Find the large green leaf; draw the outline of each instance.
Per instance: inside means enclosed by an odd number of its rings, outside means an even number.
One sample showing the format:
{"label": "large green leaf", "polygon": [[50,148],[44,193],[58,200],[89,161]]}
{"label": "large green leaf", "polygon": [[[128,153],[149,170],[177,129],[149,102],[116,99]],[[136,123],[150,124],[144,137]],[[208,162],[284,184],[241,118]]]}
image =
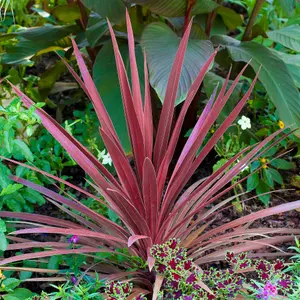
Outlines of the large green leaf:
{"label": "large green leaf", "polygon": [[[166,17],[175,17],[184,16],[186,11],[187,0],[124,0],[129,3],[134,3],[138,4],[145,5],[153,12]],[[218,4],[211,0],[197,0],[193,8],[192,13],[193,15],[206,13],[210,12],[216,8]]]}
{"label": "large green leaf", "polygon": [[[152,23],[145,28],[141,40],[142,47],[146,49],[147,58],[149,66],[150,79],[150,83],[157,93],[161,101],[163,102],[166,90],[168,80],[178,47],[181,39],[164,23]],[[189,88],[198,74],[200,69],[212,53],[213,49],[211,42],[207,40],[196,40],[190,39],[185,56],[184,64],[182,70],[176,101],[176,105],[184,101]]]}
{"label": "large green leaf", "polygon": [[67,47],[66,37],[71,33],[75,33],[78,31],[78,27],[73,25],[69,26],[45,26],[34,28],[28,29],[14,33],[12,37],[18,37],[19,41],[16,45],[10,46],[6,48],[6,53],[2,57],[1,63],[6,64],[32,64],[30,60],[36,53],[42,54],[51,51],[56,51],[62,48],[59,46]]}
{"label": "large green leaf", "polygon": [[52,12],[53,17],[54,16],[59,20],[65,22],[72,22],[81,18],[81,14],[80,9],[77,3],[72,3],[68,4],[65,4],[57,6],[56,6]]}
{"label": "large green leaf", "polygon": [[125,6],[122,0],[83,0],[84,5],[91,10],[97,13],[102,17],[107,17],[110,21],[115,23],[118,24],[123,23],[121,22],[125,20]]}
{"label": "large green leaf", "polygon": [[299,88],[300,88],[300,54],[288,54],[274,50],[273,49],[273,53],[283,60],[287,67],[294,81],[295,85]]}
{"label": "large green leaf", "polygon": [[[119,137],[124,148],[127,153],[131,152],[131,148],[126,125],[120,89],[113,50],[111,43],[108,43],[103,46],[96,59],[93,70],[93,75],[95,83],[107,110],[113,122]],[[137,47],[136,52],[137,62],[139,70],[139,74],[142,88],[144,87],[143,70],[143,55],[141,49]],[[128,48],[127,44],[119,43],[120,51],[124,60],[127,71],[129,71],[129,61]]]}
{"label": "large green leaf", "polygon": [[91,47],[95,47],[97,43],[106,32],[108,30],[108,26],[107,22],[105,18],[103,18],[96,13],[92,12],[89,18],[88,23],[87,29],[85,33],[88,41]]}
{"label": "large green leaf", "polygon": [[229,30],[233,30],[237,28],[239,26],[243,24],[243,20],[242,16],[234,11],[234,10],[227,7],[225,7],[221,6],[217,8],[217,12],[222,18],[225,24],[228,28]]}
{"label": "large green leaf", "polygon": [[291,16],[293,13],[295,6],[296,0],[279,0],[276,2],[274,3],[277,3],[280,8],[285,12],[287,16]]}
{"label": "large green leaf", "polygon": [[296,24],[281,29],[267,32],[268,37],[274,41],[283,45],[288,48],[292,49],[292,50],[300,52],[300,26]]}
{"label": "large green leaf", "polygon": [[262,82],[269,96],[277,108],[280,116],[286,125],[300,126],[300,101],[299,92],[294,83],[285,63],[268,49],[262,45],[252,42],[241,42],[229,37],[220,35],[212,37],[214,44],[220,44],[226,46],[233,60],[247,62],[251,60],[250,64],[256,73],[262,66],[259,76],[260,81]]}
{"label": "large green leaf", "polygon": [[76,33],[79,29],[77,25],[59,26],[47,25],[46,27],[45,25],[40,27],[29,28],[5,35],[0,36],[3,40],[6,36],[9,38],[13,38],[19,36],[23,37],[27,40],[29,40],[40,43],[45,42],[50,43],[59,40],[72,33]]}

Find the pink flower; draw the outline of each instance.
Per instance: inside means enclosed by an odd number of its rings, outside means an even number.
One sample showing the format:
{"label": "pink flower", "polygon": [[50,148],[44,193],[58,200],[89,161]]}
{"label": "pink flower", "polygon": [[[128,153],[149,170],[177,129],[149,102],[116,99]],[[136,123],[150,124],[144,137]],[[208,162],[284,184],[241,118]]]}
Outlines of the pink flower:
{"label": "pink flower", "polygon": [[70,237],[68,241],[69,243],[76,244],[77,243],[79,239],[77,235],[74,235]]}
{"label": "pink flower", "polygon": [[278,293],[276,285],[272,284],[271,282],[267,282],[266,284],[259,295],[256,297],[259,299],[268,300],[272,298],[270,297],[276,297]]}

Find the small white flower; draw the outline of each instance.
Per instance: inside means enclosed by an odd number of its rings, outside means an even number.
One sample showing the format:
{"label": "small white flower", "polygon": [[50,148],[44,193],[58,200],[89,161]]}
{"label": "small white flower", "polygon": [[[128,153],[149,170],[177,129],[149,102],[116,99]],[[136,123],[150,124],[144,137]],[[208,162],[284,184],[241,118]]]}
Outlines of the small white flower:
{"label": "small white flower", "polygon": [[110,166],[112,166],[112,161],[111,157],[109,153],[106,154],[102,156],[102,163],[103,165],[107,165],[108,164]]}
{"label": "small white flower", "polygon": [[246,130],[248,127],[250,130],[251,126],[251,120],[245,116],[242,116],[241,119],[239,119],[237,123],[240,125],[242,130]]}
{"label": "small white flower", "polygon": [[105,148],[104,150],[98,153],[99,160],[100,159],[102,160],[102,164],[105,165],[113,166],[112,165],[112,161],[111,157],[109,153],[105,154],[106,150],[105,152]]}

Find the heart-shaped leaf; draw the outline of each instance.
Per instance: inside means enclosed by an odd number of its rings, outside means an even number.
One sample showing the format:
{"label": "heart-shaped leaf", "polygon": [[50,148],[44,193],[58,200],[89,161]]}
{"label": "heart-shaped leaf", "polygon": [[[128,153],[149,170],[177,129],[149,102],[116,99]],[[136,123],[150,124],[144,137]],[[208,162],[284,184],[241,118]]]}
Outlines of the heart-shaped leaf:
{"label": "heart-shaped leaf", "polygon": [[230,37],[219,35],[212,37],[213,44],[220,44],[226,46],[233,60],[238,61],[248,62],[251,60],[250,65],[257,73],[261,65],[261,70],[259,74],[259,79],[263,84],[269,96],[277,108],[280,116],[286,125],[299,126],[300,124],[300,101],[299,92],[294,83],[285,63],[273,53],[273,52],[262,45],[252,42],[240,42]]}
{"label": "heart-shaped leaf", "polygon": [[[161,101],[163,102],[170,73],[180,41],[180,39],[165,23],[152,23],[146,27],[142,35],[141,44],[146,51],[147,59],[149,65],[150,83],[157,93]],[[176,105],[184,101],[188,90],[204,64],[212,53],[213,49],[211,42],[207,40],[193,40],[191,38],[188,44],[180,80],[177,94]]]}
{"label": "heart-shaped leaf", "polygon": [[267,32],[268,37],[274,41],[283,45],[286,47],[298,52],[300,52],[300,26],[296,24],[281,29]]}

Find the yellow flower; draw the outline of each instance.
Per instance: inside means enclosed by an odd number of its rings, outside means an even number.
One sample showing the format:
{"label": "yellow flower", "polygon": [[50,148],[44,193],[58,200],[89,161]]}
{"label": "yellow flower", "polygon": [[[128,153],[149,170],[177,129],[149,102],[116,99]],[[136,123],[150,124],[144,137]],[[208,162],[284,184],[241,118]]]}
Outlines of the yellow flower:
{"label": "yellow flower", "polygon": [[265,164],[263,164],[262,168],[267,169],[269,167]]}
{"label": "yellow flower", "polygon": [[260,161],[263,165],[264,164],[267,162],[267,159],[263,158],[261,158]]}
{"label": "yellow flower", "polygon": [[6,278],[4,274],[3,275],[2,270],[0,270],[0,280],[1,280]]}
{"label": "yellow flower", "polygon": [[278,123],[278,125],[282,130],[285,126],[284,122],[280,120]]}

